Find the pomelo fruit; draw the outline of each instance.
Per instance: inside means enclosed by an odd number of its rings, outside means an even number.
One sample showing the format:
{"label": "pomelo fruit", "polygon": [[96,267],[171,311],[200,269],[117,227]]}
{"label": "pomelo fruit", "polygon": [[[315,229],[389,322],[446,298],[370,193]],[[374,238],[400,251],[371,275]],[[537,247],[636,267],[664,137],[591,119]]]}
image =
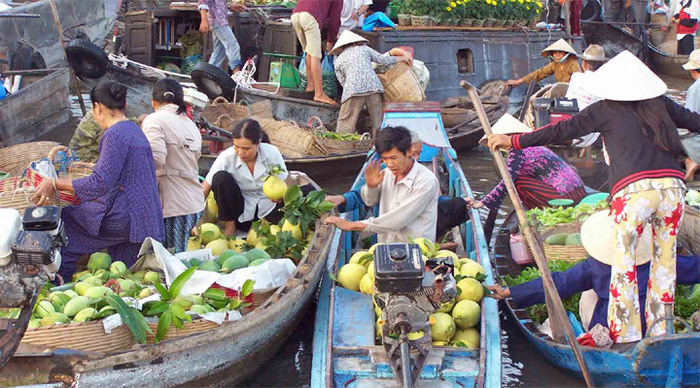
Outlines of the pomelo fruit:
{"label": "pomelo fruit", "polygon": [[251,267],[258,266],[270,260],[269,258],[261,258],[251,261],[250,264],[247,266]]}
{"label": "pomelo fruit", "polygon": [[441,305],[435,312],[451,313],[452,309],[456,303],[455,299],[450,301],[441,303]]}
{"label": "pomelo fruit", "polygon": [[485,271],[483,267],[477,262],[472,260],[468,260],[463,263],[460,268],[460,272],[463,276],[477,278],[477,277],[481,278],[485,277]]}
{"label": "pomelo fruit", "polygon": [[144,275],[144,281],[148,284],[153,284],[161,281],[161,277],[159,273],[154,271],[147,271]]}
{"label": "pomelo fruit", "polygon": [[444,341],[433,341],[432,344],[434,346],[447,346],[449,345],[448,342]]}
{"label": "pomelo fruit", "polygon": [[35,313],[38,317],[42,318],[46,316],[51,313],[55,313],[56,312],[54,307],[50,301],[46,300],[41,300],[37,305],[35,309]]}
{"label": "pomelo fruit", "polygon": [[409,332],[407,336],[409,340],[417,340],[425,336],[424,332],[422,331],[417,331],[413,332]]}
{"label": "pomelo fruit", "polygon": [[433,341],[450,341],[456,331],[456,327],[452,317],[448,313],[437,312],[430,315],[431,332],[431,336]]}
{"label": "pomelo fruit", "polygon": [[245,240],[237,238],[235,239],[230,239],[228,245],[229,245],[229,249],[231,249],[238,253],[243,253],[243,248],[246,243],[246,240]]}
{"label": "pomelo fruit", "polygon": [[64,314],[70,317],[74,317],[77,313],[91,305],[92,301],[89,297],[83,296],[79,296],[79,297],[72,299],[68,302],[64,308]]}
{"label": "pomelo fruit", "polygon": [[367,272],[373,283],[375,280],[375,267],[373,259],[372,261],[370,261],[367,267]]}
{"label": "pomelo fruit", "polygon": [[92,287],[94,286],[92,285],[87,283],[81,282],[74,284],[74,289],[77,294],[80,295],[84,295],[87,290]]}
{"label": "pomelo fruit", "polygon": [[251,227],[248,233],[246,240],[249,245],[254,246],[258,243],[259,239],[260,240],[257,232],[254,227]]}
{"label": "pomelo fruit", "polygon": [[128,270],[127,266],[121,261],[115,261],[110,265],[109,270],[112,273],[118,276],[124,275],[127,274]]}
{"label": "pomelo fruit", "polygon": [[373,262],[373,255],[371,254],[367,251],[358,251],[352,255],[348,262],[349,263],[359,264],[364,265],[366,268],[372,260]]}
{"label": "pomelo fruit", "polygon": [[481,301],[484,293],[482,284],[478,281],[473,278],[463,278],[457,283],[457,287],[462,291],[457,296],[457,301],[470,300],[477,302]]}
{"label": "pomelo fruit", "polygon": [[[93,299],[99,299],[104,297],[107,295],[115,293],[109,287],[101,286],[94,286],[96,287],[92,287],[86,291],[84,296]],[[71,314],[65,313],[69,316]]]}
{"label": "pomelo fruit", "polygon": [[227,259],[222,266],[221,272],[228,273],[233,272],[234,270],[247,267],[250,263],[246,257],[242,255],[236,255]]}
{"label": "pomelo fruit", "polygon": [[462,300],[455,305],[452,311],[452,316],[456,324],[462,329],[467,329],[474,326],[479,323],[481,310],[479,304],[471,300]]}
{"label": "pomelo fruit", "polygon": [[300,226],[297,224],[292,224],[289,220],[285,219],[281,229],[282,231],[286,231],[291,232],[293,237],[300,241],[303,240],[303,235]]}
{"label": "pomelo fruit", "polygon": [[226,250],[228,249],[228,241],[224,239],[216,239],[206,244],[205,249],[211,249],[212,253],[214,256],[218,256]]}
{"label": "pomelo fruit", "polygon": [[380,243],[378,243],[373,245],[369,248],[368,253],[369,253],[373,255],[376,249],[379,245],[383,245]]}
{"label": "pomelo fruit", "polygon": [[130,279],[118,279],[117,281],[122,291],[128,293],[134,291],[137,287],[137,286],[136,282]]}
{"label": "pomelo fruit", "polygon": [[218,226],[212,223],[203,223],[199,228],[199,235],[203,244],[205,245],[212,241],[217,240],[221,236],[221,232]]}
{"label": "pomelo fruit", "polygon": [[479,281],[473,278],[465,278],[457,282],[457,286],[461,291],[457,297],[457,302],[464,300],[472,300],[475,302],[479,302],[484,296],[484,288]]}
{"label": "pomelo fruit", "polygon": [[218,217],[218,206],[215,199],[213,191],[212,192],[211,190],[206,199],[206,212],[208,217],[210,221],[215,222],[217,221]]}
{"label": "pomelo fruit", "polygon": [[360,282],[359,289],[362,293],[370,295],[374,294],[374,283],[369,276],[370,275],[366,273],[362,278]]}
{"label": "pomelo fruit", "polygon": [[79,294],[73,290],[65,290],[67,291],[63,291],[63,293],[71,298],[71,299],[76,297],[80,295]]}
{"label": "pomelo fruit", "polygon": [[41,326],[51,326],[57,324],[62,324],[70,322],[70,318],[64,314],[55,312],[47,315],[41,319]]}
{"label": "pomelo fruit", "polygon": [[275,236],[282,230],[280,226],[276,225],[272,224],[274,225],[270,225],[270,234],[271,236]]}
{"label": "pomelo fruit", "polygon": [[265,181],[262,188],[264,193],[270,200],[277,201],[283,199],[287,189],[287,186],[285,182],[279,178],[271,174]]}
{"label": "pomelo fruit", "polygon": [[84,322],[92,320],[96,318],[97,312],[94,308],[91,307],[87,307],[81,310],[74,316],[73,321],[78,322]]}
{"label": "pomelo fruit", "polygon": [[255,245],[255,249],[259,249],[264,251],[265,250],[267,249],[267,245],[261,240],[259,240]]}
{"label": "pomelo fruit", "polygon": [[245,253],[245,257],[251,262],[256,260],[259,259],[269,259],[271,258],[269,254],[263,250],[262,249],[254,248]]}
{"label": "pomelo fruit", "polygon": [[202,242],[199,236],[193,236],[188,238],[187,244],[186,251],[193,251],[201,249]]}
{"label": "pomelo fruit", "polygon": [[342,266],[338,271],[337,278],[341,285],[346,288],[356,291],[359,291],[360,283],[362,279],[365,275],[367,273],[367,269],[363,265],[351,263],[349,263]]}
{"label": "pomelo fruit", "polygon": [[104,282],[101,276],[93,275],[83,280],[82,283],[84,283],[88,284],[92,286],[99,286],[103,284]]}
{"label": "pomelo fruit", "polygon": [[101,269],[108,270],[112,262],[110,255],[104,252],[96,252],[91,254],[87,266],[90,271],[94,272]]}
{"label": "pomelo fruit", "polygon": [[461,275],[460,267],[459,266],[459,262],[457,262],[456,264],[455,262],[453,276],[456,276],[454,277]]}
{"label": "pomelo fruit", "polygon": [[414,243],[419,245],[423,254],[429,257],[433,257],[437,251],[438,249],[437,245],[433,242],[426,238],[420,238],[414,239],[413,242]]}
{"label": "pomelo fruit", "polygon": [[66,293],[62,293],[55,296],[51,299],[51,303],[54,307],[56,312],[63,312],[65,305],[71,300],[71,296],[64,294]]}
{"label": "pomelo fruit", "polygon": [[459,262],[459,258],[457,254],[451,251],[447,250],[439,250],[435,253],[434,257],[438,258],[439,257],[452,257],[454,263],[458,263]]}
{"label": "pomelo fruit", "polygon": [[207,260],[209,261],[205,261],[197,268],[198,270],[216,272],[220,271],[221,268],[217,262],[213,260]]}
{"label": "pomelo fruit", "polygon": [[144,288],[139,292],[138,297],[138,299],[141,299],[146,298],[154,294],[155,294],[155,290],[150,288]]}
{"label": "pomelo fruit", "polygon": [[221,266],[225,263],[227,259],[233,256],[234,256],[238,254],[233,250],[229,248],[225,250],[221,253],[217,259],[217,263]]}
{"label": "pomelo fruit", "polygon": [[480,346],[480,336],[478,330],[471,328],[466,329],[458,329],[452,339],[452,345],[459,347],[465,347],[471,349],[478,349]]}

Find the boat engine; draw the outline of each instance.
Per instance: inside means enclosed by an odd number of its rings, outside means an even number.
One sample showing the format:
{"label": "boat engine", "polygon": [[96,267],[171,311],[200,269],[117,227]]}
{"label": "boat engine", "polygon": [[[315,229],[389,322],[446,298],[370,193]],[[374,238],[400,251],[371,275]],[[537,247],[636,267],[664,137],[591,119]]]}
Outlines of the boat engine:
{"label": "boat engine", "polygon": [[[377,292],[376,299],[382,311],[382,342],[397,380],[404,387],[412,387],[418,378],[432,346],[429,315],[443,303],[454,299],[457,295],[453,258],[448,257],[433,259],[423,262],[421,250],[419,244],[381,244],[375,250],[375,284]],[[415,352],[415,358],[410,357],[412,348]]]}
{"label": "boat engine", "polygon": [[533,110],[536,128],[541,128],[545,126],[567,120],[579,113],[578,103],[576,99],[558,98],[536,98],[533,103]]}
{"label": "boat engine", "polygon": [[0,219],[4,220],[0,228],[0,288],[0,309],[21,309],[18,315],[14,314],[12,318],[0,319],[0,369],[4,366],[17,348],[29,321],[35,301],[45,283],[54,279],[61,263],[60,248],[64,245],[66,240],[60,216],[60,210],[57,206],[27,207],[21,220],[18,210],[12,209],[0,209]]}

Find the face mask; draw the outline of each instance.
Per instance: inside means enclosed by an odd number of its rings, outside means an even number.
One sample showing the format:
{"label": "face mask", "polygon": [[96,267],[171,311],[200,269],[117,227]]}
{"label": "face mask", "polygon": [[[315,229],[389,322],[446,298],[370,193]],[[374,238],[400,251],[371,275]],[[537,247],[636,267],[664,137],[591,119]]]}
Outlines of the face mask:
{"label": "face mask", "polygon": [[561,63],[562,63],[569,57],[570,53],[566,53],[561,59],[557,61],[554,57],[550,55],[549,58],[551,61],[555,61]]}

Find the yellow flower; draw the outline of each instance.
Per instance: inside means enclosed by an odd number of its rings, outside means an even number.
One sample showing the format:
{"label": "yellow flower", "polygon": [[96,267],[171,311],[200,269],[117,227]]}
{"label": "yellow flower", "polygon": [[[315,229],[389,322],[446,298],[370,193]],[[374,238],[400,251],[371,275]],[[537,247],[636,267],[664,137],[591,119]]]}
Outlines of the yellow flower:
{"label": "yellow flower", "polygon": [[446,11],[450,12],[452,9],[452,8],[448,6],[447,8],[446,6]]}
{"label": "yellow flower", "polygon": [[459,0],[456,2],[458,5],[462,5],[463,4],[461,0]]}
{"label": "yellow flower", "polygon": [[540,12],[539,8],[538,10],[537,8],[536,13],[539,14]]}
{"label": "yellow flower", "polygon": [[543,4],[539,1],[536,2],[536,3],[539,8],[543,8]]}
{"label": "yellow flower", "polygon": [[450,6],[453,8],[455,8],[457,5],[454,1],[452,2],[450,2]]}
{"label": "yellow flower", "polygon": [[531,9],[530,6],[526,6],[526,9],[529,10]]}
{"label": "yellow flower", "polygon": [[519,3],[522,4],[524,3],[524,0],[518,0]]}

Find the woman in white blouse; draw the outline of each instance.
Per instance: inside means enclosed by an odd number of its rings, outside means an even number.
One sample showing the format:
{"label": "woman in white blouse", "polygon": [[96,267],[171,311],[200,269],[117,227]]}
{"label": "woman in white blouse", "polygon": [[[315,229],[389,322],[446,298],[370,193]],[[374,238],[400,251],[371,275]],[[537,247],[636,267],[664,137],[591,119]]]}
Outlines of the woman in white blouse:
{"label": "woman in white blouse", "polygon": [[278,222],[282,216],[278,209],[277,205],[266,197],[262,189],[263,183],[268,175],[268,168],[278,164],[286,171],[278,177],[284,180],[287,176],[286,167],[280,151],[274,146],[265,142],[266,135],[258,122],[252,119],[247,119],[235,126],[233,133],[233,147],[224,151],[218,156],[208,174],[204,183],[204,194],[205,198],[212,189],[218,206],[218,219],[225,223],[224,233],[228,236],[236,236],[236,230],[248,230],[254,221],[263,217],[272,222]]}

